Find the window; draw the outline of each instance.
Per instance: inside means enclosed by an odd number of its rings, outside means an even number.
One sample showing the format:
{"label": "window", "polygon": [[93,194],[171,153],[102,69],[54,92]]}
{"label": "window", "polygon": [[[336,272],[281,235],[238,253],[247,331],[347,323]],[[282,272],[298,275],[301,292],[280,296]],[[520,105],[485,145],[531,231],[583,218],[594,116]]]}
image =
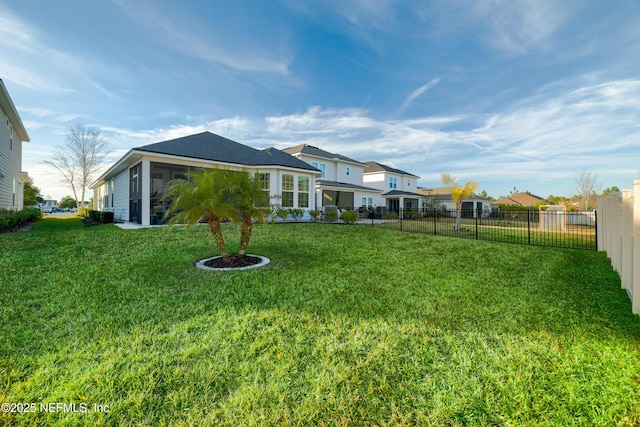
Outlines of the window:
{"label": "window", "polygon": [[15,207],[16,205],[16,180],[17,179],[13,178],[12,185],[12,192],[13,190],[12,197],[12,206]]}
{"label": "window", "polygon": [[410,187],[411,185],[411,180],[409,180],[411,179],[407,180],[407,186]]}
{"label": "window", "polygon": [[390,177],[389,180],[389,188],[397,188],[397,178],[393,177]]}
{"label": "window", "polygon": [[315,168],[320,170],[321,172],[321,178],[325,178],[326,164],[315,162],[311,162],[311,165]]}
{"label": "window", "polygon": [[303,176],[298,176],[298,208],[309,208],[309,177]]}
{"label": "window", "polygon": [[292,208],[294,199],[294,176],[292,175],[284,174],[282,177],[282,207],[288,208]]}
{"label": "window", "polygon": [[361,200],[361,206],[366,207],[367,205],[367,199],[366,197],[362,197]]}
{"label": "window", "polygon": [[258,178],[261,184],[261,189],[268,195],[266,196],[270,196],[270,173],[258,173]]}
{"label": "window", "polygon": [[350,176],[350,167],[346,167],[346,168],[345,172],[346,176]]}
{"label": "window", "polygon": [[9,141],[10,143],[9,148],[11,152],[13,149],[13,129],[11,124],[9,123],[8,122],[9,132]]}

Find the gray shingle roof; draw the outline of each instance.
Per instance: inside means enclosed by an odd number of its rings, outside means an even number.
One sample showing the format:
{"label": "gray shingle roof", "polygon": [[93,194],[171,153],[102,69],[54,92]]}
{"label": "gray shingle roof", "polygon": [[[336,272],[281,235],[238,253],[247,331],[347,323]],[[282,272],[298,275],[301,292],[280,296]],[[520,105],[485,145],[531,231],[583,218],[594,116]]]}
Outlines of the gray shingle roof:
{"label": "gray shingle roof", "polygon": [[401,175],[406,175],[418,178],[420,178],[417,176],[399,169],[393,168],[373,161],[369,161],[365,163],[364,173],[381,172],[389,172]]}
{"label": "gray shingle roof", "polygon": [[273,148],[258,150],[221,136],[208,132],[197,134],[151,144],[135,148],[134,150],[147,152],[164,154],[196,159],[216,161],[251,166],[283,166],[313,171],[318,171],[308,164],[288,154]]}
{"label": "gray shingle roof", "polygon": [[358,185],[354,184],[331,181],[323,179],[316,179],[316,183],[321,186],[339,188],[351,189],[356,190],[362,190],[366,191],[381,192],[381,190],[373,188]]}
{"label": "gray shingle roof", "polygon": [[358,161],[339,154],[333,153],[328,152],[319,148],[305,144],[301,144],[296,146],[287,148],[282,150],[283,151],[290,154],[295,154],[299,153],[330,159],[337,159],[343,161],[359,164],[364,164]]}
{"label": "gray shingle roof", "polygon": [[390,191],[381,195],[386,196],[406,196],[419,197],[423,197],[423,195],[421,194],[411,192],[407,191],[396,190],[392,190]]}

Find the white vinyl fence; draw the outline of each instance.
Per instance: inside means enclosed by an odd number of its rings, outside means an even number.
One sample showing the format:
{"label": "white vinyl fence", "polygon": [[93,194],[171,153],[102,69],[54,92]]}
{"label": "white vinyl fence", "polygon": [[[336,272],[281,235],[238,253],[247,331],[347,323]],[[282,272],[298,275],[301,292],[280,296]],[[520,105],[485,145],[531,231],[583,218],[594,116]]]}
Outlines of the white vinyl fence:
{"label": "white vinyl fence", "polygon": [[626,290],[632,302],[632,312],[640,315],[640,180],[635,180],[633,189],[626,189],[619,193],[613,194],[605,198],[598,199],[597,229],[598,249],[606,252],[611,261],[612,266],[620,275],[622,287]]}

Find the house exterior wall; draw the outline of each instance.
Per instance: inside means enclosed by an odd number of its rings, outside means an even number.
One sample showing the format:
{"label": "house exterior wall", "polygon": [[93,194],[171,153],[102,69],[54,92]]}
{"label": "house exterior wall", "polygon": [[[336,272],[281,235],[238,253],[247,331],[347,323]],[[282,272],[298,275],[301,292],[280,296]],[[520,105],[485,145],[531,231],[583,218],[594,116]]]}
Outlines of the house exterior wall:
{"label": "house exterior wall", "polygon": [[4,110],[0,108],[0,140],[0,209],[19,210],[23,210],[23,186],[21,170],[22,160],[22,142],[15,131],[13,124]]}
{"label": "house exterior wall", "polygon": [[[345,162],[338,159],[331,159],[323,157],[317,157],[299,153],[294,156],[317,168],[322,170],[322,166],[324,164],[325,176],[320,178],[332,181],[357,185],[362,185],[363,182],[364,166],[355,163]],[[347,168],[349,173],[347,175]]]}
{"label": "house exterior wall", "polygon": [[[152,172],[165,165],[169,168],[173,166],[200,168],[225,167],[231,167],[231,165],[219,164],[194,160],[145,155],[140,161],[133,164],[111,177],[107,177],[105,182],[94,188],[94,201],[99,200],[98,209],[108,211],[114,211],[115,220],[128,221],[130,217],[129,207],[130,175],[131,168],[142,164],[141,180],[142,184],[141,215],[142,225],[151,225],[152,213]],[[272,203],[282,205],[283,180],[284,176],[293,177],[292,206],[285,207],[304,209],[307,216],[309,210],[315,209],[315,199],[314,195],[315,179],[315,174],[287,168],[271,167],[248,167],[244,169],[251,173],[268,173],[270,185],[269,193]],[[176,178],[176,176],[163,176],[162,180],[167,181]],[[308,191],[303,191],[304,187],[308,187]],[[303,185],[306,179],[308,186]]]}
{"label": "house exterior wall", "polygon": [[363,183],[374,188],[377,188],[385,192],[396,190],[400,191],[417,192],[417,181],[414,177],[388,172],[376,172],[372,173],[368,173],[363,175]]}

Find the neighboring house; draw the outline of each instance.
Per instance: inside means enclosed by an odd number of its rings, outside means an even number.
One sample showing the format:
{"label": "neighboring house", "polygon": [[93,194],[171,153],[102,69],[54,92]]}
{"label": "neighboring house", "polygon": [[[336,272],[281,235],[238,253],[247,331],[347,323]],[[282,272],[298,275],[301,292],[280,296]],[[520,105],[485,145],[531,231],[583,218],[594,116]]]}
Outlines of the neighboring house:
{"label": "neighboring house", "polygon": [[497,206],[502,205],[506,205],[521,206],[524,208],[537,206],[546,200],[542,198],[535,195],[523,192],[521,192],[514,195],[502,198],[499,200],[492,202],[492,204]]}
{"label": "neighboring house", "polygon": [[365,164],[342,155],[328,152],[313,146],[303,144],[281,150],[309,164],[313,167],[321,171],[321,177],[315,181],[316,203],[317,208],[334,207],[342,209],[354,209],[362,207],[376,207],[380,199],[381,190],[363,185],[363,176]]}
{"label": "neighboring house", "polygon": [[57,200],[43,200],[40,205],[41,205],[42,208],[46,207],[50,207],[53,208],[58,206],[58,204]]}
{"label": "neighboring house", "polygon": [[169,180],[185,177],[189,171],[195,168],[212,168],[217,167],[237,169],[260,174],[264,190],[284,208],[301,208],[308,212],[316,207],[313,195],[315,180],[320,174],[319,170],[292,156],[274,148],[258,150],[209,132],[198,134],[133,148],[112,166],[90,186],[94,191],[94,210],[113,211],[116,220],[128,221],[146,225],[154,224],[162,218],[168,207],[169,202],[161,199]]}
{"label": "neighboring house", "polygon": [[[417,192],[424,197],[425,206],[432,210],[434,208],[448,211],[452,211],[452,217],[457,207],[452,196],[452,187],[426,188],[420,187]],[[491,200],[478,196],[474,194],[472,197],[466,198],[461,201],[462,217],[473,218],[477,216],[478,212],[481,212],[481,217],[487,217],[491,212]]]}
{"label": "neighboring house", "polygon": [[363,178],[364,184],[378,189],[382,191],[380,205],[385,206],[387,210],[397,212],[401,209],[408,210],[418,210],[421,206],[422,195],[417,193],[417,181],[419,177],[410,173],[372,161],[365,163]]}
{"label": "neighboring house", "polygon": [[28,142],[30,139],[4,84],[0,78],[0,120],[3,120],[0,124],[0,209],[22,210],[24,197],[23,186],[28,178],[28,174],[22,171],[22,142]]}

